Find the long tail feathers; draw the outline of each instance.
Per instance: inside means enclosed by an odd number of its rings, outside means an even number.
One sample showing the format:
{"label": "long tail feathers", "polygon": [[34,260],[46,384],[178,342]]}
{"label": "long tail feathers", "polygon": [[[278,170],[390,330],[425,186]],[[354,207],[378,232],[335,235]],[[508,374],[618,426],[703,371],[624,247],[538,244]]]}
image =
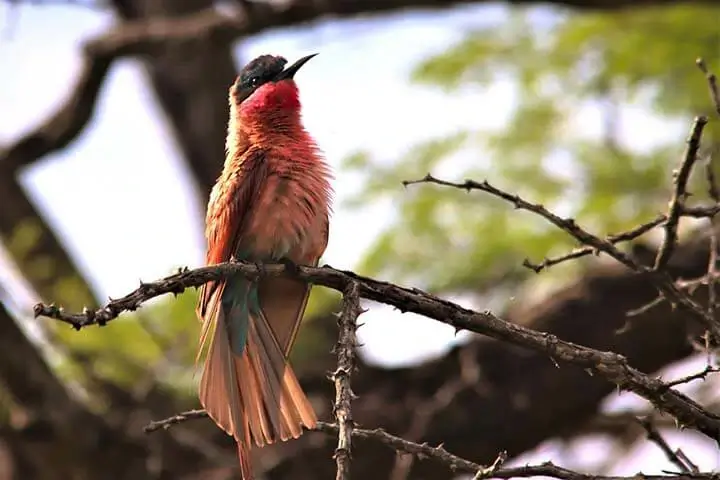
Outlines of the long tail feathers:
{"label": "long tail feathers", "polygon": [[249,454],[250,442],[262,446],[280,440],[284,441],[302,435],[302,427],[314,428],[317,421],[314,411],[298,382],[276,338],[263,313],[254,311],[250,314],[247,345],[240,356],[233,354],[226,326],[228,320],[221,301],[225,285],[216,289],[208,306],[207,315],[203,322],[198,358],[207,347],[207,352],[199,393],[200,402],[217,425],[237,440],[243,480],[253,480]]}

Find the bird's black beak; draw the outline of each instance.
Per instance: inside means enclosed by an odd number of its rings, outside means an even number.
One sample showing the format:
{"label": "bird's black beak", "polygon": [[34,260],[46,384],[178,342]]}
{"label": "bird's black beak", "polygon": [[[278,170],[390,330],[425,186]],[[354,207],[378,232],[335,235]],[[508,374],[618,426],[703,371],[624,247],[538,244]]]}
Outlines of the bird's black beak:
{"label": "bird's black beak", "polygon": [[274,81],[279,81],[287,79],[292,79],[299,69],[308,61],[312,58],[319,54],[315,53],[310,55],[303,57],[298,60],[293,64],[281,72],[275,77]]}

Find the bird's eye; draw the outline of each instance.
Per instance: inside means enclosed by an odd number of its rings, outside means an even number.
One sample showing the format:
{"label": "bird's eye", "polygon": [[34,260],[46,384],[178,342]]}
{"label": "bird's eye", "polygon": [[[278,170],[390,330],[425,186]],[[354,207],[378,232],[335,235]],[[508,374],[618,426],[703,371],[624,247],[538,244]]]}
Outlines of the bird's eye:
{"label": "bird's eye", "polygon": [[250,86],[253,87],[253,88],[258,86],[259,82],[259,78],[257,77],[252,77],[250,80]]}

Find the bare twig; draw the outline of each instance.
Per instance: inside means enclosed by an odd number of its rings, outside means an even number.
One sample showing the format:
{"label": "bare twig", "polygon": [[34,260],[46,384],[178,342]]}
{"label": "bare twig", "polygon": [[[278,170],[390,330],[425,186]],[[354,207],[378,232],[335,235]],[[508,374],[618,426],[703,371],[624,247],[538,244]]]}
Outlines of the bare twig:
{"label": "bare twig", "polygon": [[[707,411],[687,396],[666,387],[664,383],[631,367],[623,356],[612,352],[604,352],[561,340],[554,336],[505,321],[488,311],[476,312],[417,289],[410,289],[360,276],[352,272],[336,270],[329,266],[321,267],[298,266],[297,271],[286,272],[286,265],[264,265],[262,274],[270,276],[290,275],[302,280],[342,291],[354,282],[358,285],[360,296],[440,321],[460,330],[467,330],[546,354],[555,359],[587,369],[626,390],[631,391],[647,399],[659,409],[675,417],[679,423],[702,432],[713,439],[720,439],[720,417]],[[52,317],[69,324],[78,329],[95,324],[102,325],[118,316],[121,312],[136,310],[143,302],[167,293],[180,294],[187,288],[239,274],[255,280],[261,273],[258,265],[247,263],[224,263],[192,270],[185,270],[156,282],[142,284],[138,289],[119,299],[109,302],[106,306],[94,311],[88,310],[81,314],[70,314],[55,306],[42,304],[35,305],[35,315]]]}
{"label": "bare twig", "polygon": [[670,446],[650,420],[644,419],[638,421],[645,430],[649,440],[657,445],[663,452],[669,461],[678,467],[680,471],[688,473],[693,471],[678,455]]}
{"label": "bare twig", "polygon": [[480,480],[488,478],[495,476],[500,468],[504,463],[507,459],[507,452],[503,451],[498,454],[498,455],[494,461],[490,466],[479,469],[474,476],[472,480]]}
{"label": "bare twig", "polygon": [[166,430],[175,425],[190,420],[204,418],[208,418],[208,413],[204,410],[197,409],[180,413],[162,420],[151,422],[143,428],[145,433],[152,433],[158,430]]}
{"label": "bare twig", "polygon": [[[659,295],[649,302],[637,308],[626,311],[626,317],[632,317],[640,315],[648,312],[653,308],[662,304],[664,299],[663,295]],[[619,329],[615,331],[618,333],[622,333],[627,330],[631,326],[629,320]]]}
{"label": "bare twig", "polygon": [[[708,313],[715,318],[715,311],[717,304],[717,299],[716,288],[718,272],[717,268],[718,256],[718,248],[717,221],[715,216],[709,217],[710,231],[710,248],[708,260],[707,274],[708,294]],[[720,203],[720,191],[714,171],[713,156],[711,152],[708,157],[705,167],[706,178],[709,197],[714,201],[716,205]],[[710,341],[709,335],[705,334],[705,347],[708,366],[711,362],[711,358],[709,345]]]}
{"label": "bare twig", "polygon": [[351,403],[354,396],[351,386],[351,378],[355,363],[355,358],[357,319],[361,312],[359,290],[357,284],[353,282],[348,285],[344,292],[342,310],[338,320],[339,330],[339,338],[336,349],[338,359],[337,368],[331,376],[335,385],[336,395],[334,406],[334,413],[338,427],[338,443],[335,453],[337,468],[336,480],[350,480],[350,465],[352,450],[352,436],[354,425],[352,416]]}
{"label": "bare twig", "polygon": [[711,218],[720,213],[720,205],[715,205],[707,206],[683,207],[682,215],[685,216],[695,218]]}
{"label": "bare twig", "polygon": [[[581,247],[575,249],[568,253],[557,257],[544,259],[542,262],[536,264],[527,259],[523,260],[523,266],[529,268],[538,273],[545,269],[567,261],[583,257],[597,252],[597,249],[589,247]],[[642,224],[631,230],[618,234],[607,236],[606,241],[612,244],[631,241],[639,237],[660,225],[664,223],[667,219],[667,215],[660,215],[652,221]]]}
{"label": "bare twig", "polygon": [[[674,282],[679,289],[686,289],[691,293],[697,286],[708,285],[708,301],[707,312],[710,317],[715,318],[715,310],[717,302],[715,286],[719,275],[717,270],[718,248],[718,241],[716,227],[716,213],[701,216],[708,218],[710,225],[710,244],[707,273],[702,277],[690,280]],[[712,156],[709,157],[705,165],[705,174],[709,197],[714,200],[716,206],[720,204],[720,193],[713,169]],[[638,308],[627,312],[628,317],[639,315],[662,303],[664,297],[660,296],[654,300]],[[710,362],[710,336],[705,333],[705,348],[708,358],[708,366]],[[671,203],[671,211],[673,205],[683,212],[679,215],[684,215],[687,209],[682,202]],[[676,187],[673,199],[679,198],[679,180],[676,178]],[[675,235],[676,231],[666,234],[665,243],[669,235]],[[620,331],[627,327],[628,323],[618,331]],[[662,251],[658,253],[657,259],[659,259]],[[684,161],[683,166],[687,164]]]}
{"label": "bare twig", "polygon": [[683,450],[679,449],[678,448],[675,452],[679,459],[685,463],[689,468],[691,473],[700,473],[699,467],[693,462],[689,459],[689,457],[685,454]]}
{"label": "bare twig", "polygon": [[706,77],[710,93],[711,100],[717,114],[720,115],[720,88],[718,84],[716,75],[709,70],[703,58],[696,59],[696,64],[705,75]]}
{"label": "bare twig", "polygon": [[[545,269],[567,261],[598,253],[597,249],[590,247],[578,247],[570,252],[553,258],[547,258],[539,263],[534,263],[527,259],[523,260],[523,265],[538,274]],[[625,232],[609,235],[605,240],[611,244],[615,244],[634,240],[667,221],[667,215],[663,214],[650,221]],[[681,215],[686,217],[699,218],[713,217],[720,212],[720,205],[704,207],[689,207],[680,205]]]}
{"label": "bare twig", "polygon": [[683,377],[673,381],[667,382],[666,385],[668,387],[672,387],[691,382],[700,379],[704,379],[711,374],[714,373],[720,372],[720,368],[707,365],[702,371]]}
{"label": "bare twig", "polygon": [[[474,480],[480,480],[493,478],[504,479],[544,476],[552,477],[563,480],[676,480],[695,479],[720,480],[720,474],[714,473],[691,473],[656,475],[637,474],[629,477],[594,475],[585,474],[564,468],[556,465],[551,462],[546,462],[540,465],[506,468],[499,468],[507,457],[507,452],[500,452],[491,466],[484,466],[457,456],[444,449],[442,445],[435,447],[431,446],[426,443],[421,444],[409,441],[388,433],[379,428],[370,430],[355,428],[352,433],[353,437],[375,441],[383,444],[397,451],[423,458],[430,458],[445,465],[454,472],[465,472],[474,474]],[[153,422],[145,428],[146,433],[169,428],[173,425],[192,419],[204,418],[208,415],[202,410],[193,410],[162,420]],[[337,425],[324,422],[318,422],[315,430],[337,436],[339,429]]]}
{"label": "bare twig", "polygon": [[679,169],[674,177],[674,191],[669,206],[668,215],[668,219],[665,225],[665,235],[662,243],[656,258],[654,269],[658,271],[664,268],[672,255],[677,244],[677,232],[682,211],[682,207],[688,195],[687,188],[687,184],[693,167],[696,161],[703,130],[709,120],[704,116],[699,116],[695,118],[689,137],[688,135],[687,146],[683,160]]}
{"label": "bare twig", "polygon": [[[456,456],[450,453],[441,446],[435,447],[408,441],[399,437],[390,434],[379,428],[371,430],[354,428],[350,435],[359,438],[376,440],[396,450],[417,456],[434,458],[445,464],[453,471],[468,472],[476,473],[487,468]],[[151,433],[161,429],[167,429],[177,424],[190,420],[209,417],[204,410],[190,410],[162,420],[150,422],[144,429],[145,433]],[[315,430],[338,436],[340,430],[339,425],[318,421]],[[502,452],[497,456],[503,460],[507,457],[506,452]]]}
{"label": "bare twig", "polygon": [[[716,282],[720,274],[717,270],[712,271],[708,267],[708,271],[703,276],[687,280],[678,279],[675,283],[677,288],[686,291],[690,294],[693,294],[697,288],[707,285],[711,285]],[[626,312],[627,318],[645,313],[656,306],[661,305],[664,299],[660,293],[656,298],[642,306],[635,309],[630,310]],[[713,229],[710,233],[711,249],[714,244],[713,238],[717,236]],[[709,304],[708,307],[708,311],[712,313],[714,311]]]}
{"label": "bare twig", "polygon": [[438,179],[428,173],[423,179],[403,182],[404,186],[421,183],[429,183],[467,190],[479,190],[490,194],[513,204],[515,208],[529,211],[535,213],[569,234],[582,243],[600,252],[605,253],[632,270],[646,275],[651,282],[668,300],[684,309],[694,319],[703,325],[716,339],[720,340],[720,325],[694,300],[676,287],[672,279],[664,272],[654,270],[638,263],[627,254],[619,250],[611,243],[591,234],[582,228],[571,218],[565,219],[554,214],[541,205],[528,202],[517,195],[508,193],[493,186],[486,181],[480,182],[468,179],[461,183],[452,182]]}

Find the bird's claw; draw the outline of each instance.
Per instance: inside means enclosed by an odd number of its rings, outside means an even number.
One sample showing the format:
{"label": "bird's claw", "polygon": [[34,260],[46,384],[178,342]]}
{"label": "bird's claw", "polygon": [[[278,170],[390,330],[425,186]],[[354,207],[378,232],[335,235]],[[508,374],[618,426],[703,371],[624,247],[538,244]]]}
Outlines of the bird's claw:
{"label": "bird's claw", "polygon": [[300,269],[298,265],[292,261],[286,258],[280,259],[280,263],[284,265],[286,272],[290,273],[292,275],[296,276],[300,273]]}
{"label": "bird's claw", "polygon": [[255,265],[258,271],[258,277],[262,277],[267,275],[267,271],[263,262],[254,262]]}

